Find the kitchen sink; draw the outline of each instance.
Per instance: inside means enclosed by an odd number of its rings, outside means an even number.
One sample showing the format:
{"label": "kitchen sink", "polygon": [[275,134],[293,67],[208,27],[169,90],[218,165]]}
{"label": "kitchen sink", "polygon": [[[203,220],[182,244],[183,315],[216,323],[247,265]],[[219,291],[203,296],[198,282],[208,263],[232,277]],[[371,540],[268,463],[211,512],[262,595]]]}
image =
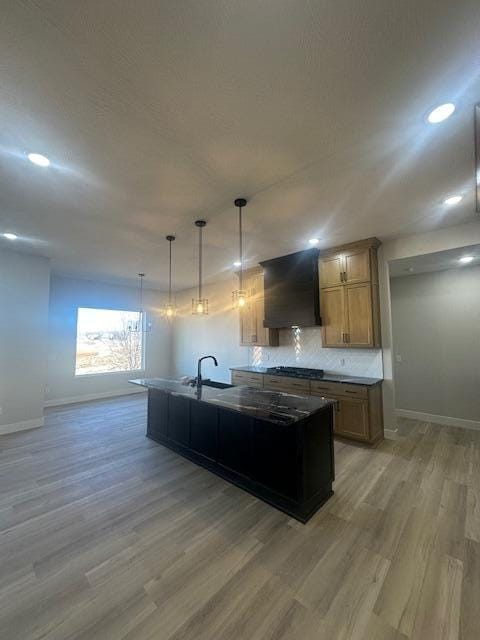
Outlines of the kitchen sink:
{"label": "kitchen sink", "polygon": [[229,384],[221,382],[211,380],[207,379],[208,380],[202,380],[202,386],[206,386],[221,389],[225,389],[232,388],[234,385]]}

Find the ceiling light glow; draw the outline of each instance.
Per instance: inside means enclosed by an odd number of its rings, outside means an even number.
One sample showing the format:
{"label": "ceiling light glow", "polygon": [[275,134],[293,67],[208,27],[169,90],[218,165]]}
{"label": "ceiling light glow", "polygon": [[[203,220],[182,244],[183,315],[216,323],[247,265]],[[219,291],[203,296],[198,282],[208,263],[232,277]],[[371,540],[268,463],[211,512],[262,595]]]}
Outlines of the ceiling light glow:
{"label": "ceiling light glow", "polygon": [[455,110],[455,105],[451,102],[446,102],[445,104],[441,104],[430,112],[427,117],[428,122],[431,124],[437,124],[445,120],[450,117]]}
{"label": "ceiling light glow", "polygon": [[455,105],[452,103],[446,103],[436,107],[428,114],[427,118],[428,122],[432,124],[436,124],[441,122],[445,120],[453,114],[455,110]]}
{"label": "ceiling light glow", "polygon": [[444,204],[451,206],[457,204],[463,199],[463,195],[454,195],[449,197],[444,200]]}
{"label": "ceiling light glow", "polygon": [[317,245],[319,243],[319,239],[317,238],[310,238],[308,242],[309,242],[309,244],[313,245]]}
{"label": "ceiling light glow", "polygon": [[459,259],[459,263],[460,262],[464,264],[467,264],[473,261],[474,259],[474,257],[472,256],[464,256]]}
{"label": "ceiling light glow", "polygon": [[239,267],[243,264],[239,261],[235,261],[233,264],[234,267]]}
{"label": "ceiling light glow", "polygon": [[49,159],[45,156],[41,154],[35,153],[29,153],[28,155],[28,159],[34,164],[38,166],[45,167],[49,167],[50,163]]}
{"label": "ceiling light glow", "polygon": [[12,240],[12,241],[17,239],[18,237],[16,234],[7,232],[2,234],[4,238],[9,239],[7,240]]}

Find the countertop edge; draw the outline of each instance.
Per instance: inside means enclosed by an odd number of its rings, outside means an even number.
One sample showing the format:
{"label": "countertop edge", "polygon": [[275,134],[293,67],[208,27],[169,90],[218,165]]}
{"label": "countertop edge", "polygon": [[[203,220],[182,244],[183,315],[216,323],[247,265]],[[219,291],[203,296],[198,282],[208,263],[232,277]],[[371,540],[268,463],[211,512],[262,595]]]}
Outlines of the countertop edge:
{"label": "countertop edge", "polygon": [[[289,376],[276,374],[275,372],[261,371],[256,370],[262,367],[246,366],[240,366],[236,367],[229,367],[229,371],[241,371],[255,373],[262,375],[269,375],[281,378],[289,377],[315,382],[329,382],[337,384],[351,384],[361,386],[373,387],[383,383],[384,379],[382,378],[371,378],[365,377],[365,381],[360,381],[363,376],[341,376],[341,374],[327,374],[326,376],[319,378],[312,378],[300,376],[290,375]],[[345,378],[342,380],[331,379],[333,376]]]}

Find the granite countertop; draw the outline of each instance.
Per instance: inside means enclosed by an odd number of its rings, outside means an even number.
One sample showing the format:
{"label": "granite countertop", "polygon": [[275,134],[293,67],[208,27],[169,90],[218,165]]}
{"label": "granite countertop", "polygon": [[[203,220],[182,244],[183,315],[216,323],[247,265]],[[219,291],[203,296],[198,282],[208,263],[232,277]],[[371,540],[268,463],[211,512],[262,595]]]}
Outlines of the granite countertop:
{"label": "granite countertop", "polygon": [[217,389],[203,385],[199,391],[196,387],[187,386],[178,381],[158,378],[142,378],[128,381],[134,384],[143,386],[149,389],[157,389],[173,395],[180,396],[218,406],[279,424],[292,424],[334,405],[334,401],[312,396],[305,396],[269,390],[265,390],[244,386],[237,386],[225,389]]}
{"label": "granite countertop", "polygon": [[240,366],[238,367],[231,367],[230,370],[237,371],[242,371],[270,375],[277,375],[280,377],[293,377],[317,381],[334,382],[338,383],[364,385],[367,386],[373,386],[382,382],[383,378],[376,378],[353,376],[343,375],[324,372],[323,376],[316,378],[291,373],[286,376],[283,374],[278,374],[273,371],[269,371],[267,367],[255,366]]}

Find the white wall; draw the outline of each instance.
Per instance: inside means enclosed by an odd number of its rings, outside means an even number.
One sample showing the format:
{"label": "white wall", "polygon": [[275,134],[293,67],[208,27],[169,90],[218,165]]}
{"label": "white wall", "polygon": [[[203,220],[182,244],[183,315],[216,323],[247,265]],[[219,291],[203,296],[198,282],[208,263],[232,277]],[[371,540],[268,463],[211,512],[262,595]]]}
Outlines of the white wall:
{"label": "white wall", "polygon": [[169,324],[159,316],[164,297],[159,292],[146,289],[144,293],[144,305],[148,320],[152,322],[152,332],[145,334],[145,372],[131,373],[115,373],[75,376],[76,336],[77,307],[85,307],[130,310],[139,310],[139,288],[108,284],[80,279],[76,279],[53,275],[51,281],[49,314],[48,349],[48,374],[45,398],[47,405],[58,404],[64,402],[139,391],[127,381],[133,377],[164,377],[169,375],[171,359],[171,329]]}
{"label": "white wall", "polygon": [[392,328],[389,271],[389,262],[393,260],[436,252],[461,247],[465,247],[480,243],[480,222],[474,222],[455,226],[421,234],[407,236],[382,244],[379,250],[379,269],[380,299],[382,334],[382,345],[384,382],[382,386],[385,429],[394,431],[396,427],[392,348]]}
{"label": "white wall", "polygon": [[[201,355],[211,354],[216,356],[219,362],[218,370],[205,369],[205,375],[226,382],[230,381],[229,366],[256,365],[265,366],[288,365],[321,368],[333,372],[354,375],[382,377],[382,358],[380,349],[332,349],[322,348],[320,328],[314,327],[297,330],[280,330],[280,347],[259,347],[251,348],[239,346],[238,312],[231,309],[231,293],[236,285],[236,277],[208,286],[205,290],[205,296],[209,298],[210,312],[206,318],[191,316],[191,298],[196,295],[195,290],[188,290],[178,295],[182,315],[176,319],[173,346],[173,375],[196,375],[196,361]],[[205,367],[211,366],[205,362]]]}
{"label": "white wall", "polygon": [[47,259],[4,250],[0,251],[0,433],[41,426],[43,422],[44,391],[46,376],[47,334],[50,266]]}
{"label": "white wall", "polygon": [[235,280],[233,279],[205,286],[203,295],[209,299],[209,316],[191,316],[191,298],[197,296],[197,291],[193,289],[184,291],[177,295],[177,303],[179,312],[175,322],[172,351],[172,374],[176,377],[183,375],[196,375],[197,359],[204,355],[213,355],[217,358],[219,365],[216,369],[211,361],[205,362],[202,373],[206,377],[226,382],[230,381],[229,367],[235,365],[249,365],[249,348],[239,346],[239,336],[238,315],[231,307],[231,293],[235,285]]}
{"label": "white wall", "polygon": [[392,279],[390,283],[391,294],[394,359],[395,401],[397,410],[440,416],[452,422],[459,420],[475,421],[480,427],[480,267],[461,268]]}

